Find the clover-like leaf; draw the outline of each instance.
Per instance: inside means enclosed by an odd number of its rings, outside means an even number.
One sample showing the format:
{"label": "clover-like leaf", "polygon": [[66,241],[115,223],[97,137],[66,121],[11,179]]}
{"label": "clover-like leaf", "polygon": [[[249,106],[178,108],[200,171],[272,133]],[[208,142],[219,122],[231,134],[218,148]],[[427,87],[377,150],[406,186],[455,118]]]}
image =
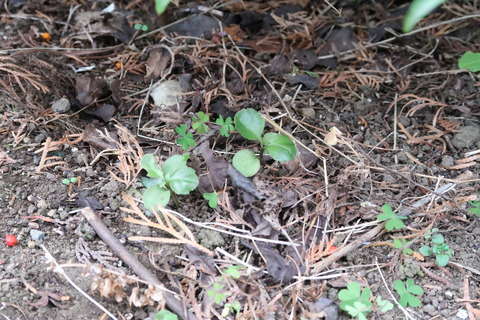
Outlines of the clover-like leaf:
{"label": "clover-like leaf", "polygon": [[170,199],[170,191],[164,187],[162,187],[158,185],[155,185],[150,187],[144,192],[143,197],[144,204],[147,209],[148,210],[152,210],[152,206],[156,209],[157,209],[159,204],[163,207],[167,205]]}
{"label": "clover-like leaf", "polygon": [[260,140],[264,130],[265,122],[260,113],[253,109],[249,108],[240,111],[236,113],[234,119],[236,128],[241,135],[245,138],[249,140]]}
{"label": "clover-like leaf", "polygon": [[161,178],[163,177],[163,173],[160,167],[157,163],[155,158],[153,154],[146,154],[148,155],[144,155],[140,161],[140,163],[141,167],[147,171],[147,175],[148,177],[157,178]]}
{"label": "clover-like leaf", "polygon": [[168,185],[176,194],[185,195],[192,191],[197,187],[199,183],[199,179],[195,172],[195,170],[189,167],[185,166],[180,166],[170,171],[165,173],[165,180],[167,181]]}
{"label": "clover-like leaf", "polygon": [[265,150],[265,152],[271,155],[273,159],[280,162],[284,162],[288,161],[293,160],[296,154],[296,148],[294,143],[290,139],[290,138],[282,134],[272,133],[268,133],[264,135],[262,140]]}
{"label": "clover-like leaf", "polygon": [[205,200],[208,200],[209,207],[214,208],[216,208],[218,205],[218,193],[214,192],[215,193],[204,193],[203,196]]}
{"label": "clover-like leaf", "polygon": [[234,168],[238,170],[240,173],[246,177],[250,177],[254,175],[259,171],[260,167],[260,162],[254,152],[248,149],[244,149],[237,152],[234,156],[232,160],[232,164]]}

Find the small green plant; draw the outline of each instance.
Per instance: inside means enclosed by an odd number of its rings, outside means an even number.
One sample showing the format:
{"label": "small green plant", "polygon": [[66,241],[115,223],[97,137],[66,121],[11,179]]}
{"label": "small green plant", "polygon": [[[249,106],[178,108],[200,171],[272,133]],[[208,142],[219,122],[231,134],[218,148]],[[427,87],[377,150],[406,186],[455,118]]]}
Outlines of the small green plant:
{"label": "small green plant", "polygon": [[391,231],[395,229],[402,229],[404,226],[403,219],[406,219],[406,217],[400,216],[394,213],[390,205],[385,203],[382,207],[382,209],[383,213],[377,216],[377,220],[380,221],[386,221],[385,225],[385,229],[389,231]]}
{"label": "small green plant", "polygon": [[402,238],[396,238],[393,240],[394,246],[394,247],[398,249],[402,249],[402,253],[407,255],[411,255],[413,254],[413,250],[409,247],[406,247],[411,244],[411,242],[407,242],[407,240]]}
{"label": "small green plant", "polygon": [[438,233],[438,229],[434,228],[431,233],[427,234],[425,237],[426,240],[431,240],[433,246],[431,247],[427,245],[422,246],[419,251],[422,255],[426,256],[435,255],[436,264],[441,267],[447,266],[449,260],[453,255],[453,250],[445,243],[443,235]]}
{"label": "small green plant", "polygon": [[[239,111],[235,115],[234,120],[237,131],[246,139],[260,142],[261,150],[260,158],[262,158],[263,153],[269,154],[275,160],[281,162],[289,161],[295,158],[296,152],[295,144],[290,139],[290,138],[282,134],[272,133],[268,133],[264,134],[265,121],[260,113],[250,108]],[[241,172],[244,171],[253,171],[250,167],[259,167],[254,174],[261,168],[256,163],[251,154],[244,153],[243,156],[246,156],[243,162],[237,161],[233,163],[234,167]]]}
{"label": "small green plant", "polygon": [[232,164],[240,173],[246,177],[250,177],[256,174],[259,170],[261,166],[260,161],[253,151],[248,149],[244,149],[237,152],[232,159]]}
{"label": "small green plant", "polygon": [[154,317],[154,320],[178,320],[178,316],[171,312],[167,310],[162,310],[158,312],[157,312]]}
{"label": "small green plant", "polygon": [[379,295],[376,299],[376,304],[378,308],[378,311],[382,313],[385,313],[393,309],[394,305],[389,301],[387,300],[383,300]]}
{"label": "small green plant", "polygon": [[212,298],[216,304],[220,305],[225,304],[222,312],[222,316],[225,317],[229,314],[234,311],[237,313],[239,313],[241,309],[241,304],[237,301],[231,301],[227,303],[227,299],[233,294],[228,290],[229,286],[228,282],[231,279],[237,279],[241,277],[240,271],[244,266],[230,266],[224,271],[222,276],[216,278],[215,282],[210,289],[207,290],[207,295]]}
{"label": "small green plant", "polygon": [[195,146],[195,141],[191,132],[187,132],[187,128],[185,124],[181,124],[181,125],[175,128],[176,133],[181,137],[176,140],[176,142],[183,148],[181,149],[185,151],[187,150],[191,147]]}
{"label": "small green plant", "polygon": [[468,207],[468,212],[472,214],[477,218],[480,218],[480,201],[476,200],[474,201],[470,201],[468,202],[471,207],[469,209]]}
{"label": "small green plant", "polygon": [[399,304],[404,307],[406,307],[409,305],[412,307],[416,307],[420,306],[421,302],[417,296],[423,295],[424,291],[420,286],[414,284],[414,279],[407,279],[405,283],[399,279],[394,282],[394,288],[397,293],[400,297]]}
{"label": "small green plant", "polygon": [[76,177],[72,177],[70,178],[66,178],[62,180],[62,183],[66,185],[74,184],[78,182],[78,178]]}
{"label": "small green plant", "polygon": [[480,52],[475,53],[470,51],[468,51],[462,55],[458,62],[458,67],[461,69],[466,69],[472,72],[476,72],[480,71]]}
{"label": "small green plant", "polygon": [[138,23],[134,25],[134,29],[138,31],[141,31],[146,32],[150,29],[149,28],[147,25],[143,24],[140,24]]}
{"label": "small green plant", "polygon": [[166,10],[167,6],[170,4],[171,0],[155,0],[155,10],[158,15],[159,15],[163,14]]}
{"label": "small green plant", "polygon": [[143,195],[143,200],[147,209],[158,208],[158,205],[166,206],[168,203],[172,194],[184,195],[188,194],[198,186],[199,179],[195,172],[195,170],[187,166],[188,154],[184,155],[175,155],[170,157],[159,167],[153,154],[148,154],[143,156],[140,162],[141,167],[147,171],[147,177],[142,177],[142,182],[147,189]]}
{"label": "small green plant", "polygon": [[207,123],[209,122],[209,115],[205,114],[205,113],[201,111],[196,113],[196,115],[192,117],[193,124],[192,125],[192,129],[196,130],[197,135],[198,134],[202,134],[208,132],[208,127]]}
{"label": "small green plant", "polygon": [[214,192],[216,193],[204,193],[203,195],[204,199],[208,201],[208,205],[212,208],[216,208],[218,205],[218,193]]}
{"label": "small green plant", "polygon": [[233,121],[231,117],[227,117],[225,120],[220,114],[219,116],[216,120],[215,123],[220,127],[219,130],[220,135],[224,136],[225,137],[229,137],[232,131],[233,132],[234,130]]}
{"label": "small green plant", "polygon": [[411,31],[418,22],[436,8],[442,4],[447,0],[414,0],[410,5],[407,12],[403,22],[403,31],[406,33]]}
{"label": "small green plant", "polygon": [[355,317],[361,320],[367,320],[366,314],[372,312],[373,308],[372,309],[371,295],[371,291],[368,287],[362,290],[360,286],[357,282],[349,282],[347,285],[347,289],[343,289],[338,293],[338,297],[341,301],[340,304],[340,308],[348,313],[353,317]]}

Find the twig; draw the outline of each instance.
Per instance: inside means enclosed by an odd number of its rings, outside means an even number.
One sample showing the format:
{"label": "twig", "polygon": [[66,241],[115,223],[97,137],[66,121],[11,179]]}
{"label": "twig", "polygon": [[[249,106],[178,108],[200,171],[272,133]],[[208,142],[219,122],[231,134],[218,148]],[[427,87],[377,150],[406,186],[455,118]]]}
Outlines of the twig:
{"label": "twig", "polygon": [[[142,279],[157,287],[164,288],[163,286],[153,273],[140,263],[136,257],[132,255],[114,235],[110,231],[99,217],[94,212],[90,207],[84,207],[81,211],[89,224],[93,227],[95,231],[108,246]],[[166,303],[168,308],[185,320],[197,320],[196,316],[187,310],[183,303],[177,299],[174,295],[165,291]]]}

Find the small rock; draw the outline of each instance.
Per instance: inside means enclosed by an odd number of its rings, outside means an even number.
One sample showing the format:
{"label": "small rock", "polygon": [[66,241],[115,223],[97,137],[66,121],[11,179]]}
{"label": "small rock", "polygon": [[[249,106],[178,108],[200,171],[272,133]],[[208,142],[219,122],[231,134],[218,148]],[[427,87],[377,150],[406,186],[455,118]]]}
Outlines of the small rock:
{"label": "small rock", "polygon": [[468,319],[469,316],[467,310],[463,309],[461,309],[456,313],[456,317],[462,320],[464,320]]}
{"label": "small rock", "polygon": [[300,114],[304,117],[308,119],[315,119],[315,110],[312,108],[301,108],[300,110]]}
{"label": "small rock", "polygon": [[61,98],[53,103],[51,107],[53,112],[58,113],[64,113],[68,112],[71,106],[71,105],[68,99],[64,98]]}
{"label": "small rock", "polygon": [[56,209],[52,209],[47,212],[47,216],[52,217],[54,217],[56,215],[57,211]]}
{"label": "small rock", "polygon": [[452,299],[454,297],[454,293],[451,291],[445,291],[444,294],[447,299]]}
{"label": "small rock", "polygon": [[366,115],[372,111],[374,106],[373,102],[371,99],[367,98],[368,99],[363,99],[358,101],[353,104],[353,110],[356,115],[358,115],[362,116]]}
{"label": "small rock", "polygon": [[27,247],[31,249],[35,248],[36,246],[36,242],[32,240],[29,240],[27,243]]}
{"label": "small rock", "polygon": [[37,204],[37,208],[42,211],[46,209],[48,206],[47,202],[45,200],[41,199],[42,200],[39,200]]}
{"label": "small rock", "polygon": [[452,139],[452,143],[455,147],[459,149],[464,148],[469,148],[480,141],[480,127],[476,126],[466,126],[460,128],[460,132],[455,134],[454,138]]}
{"label": "small rock", "polygon": [[33,229],[29,231],[29,233],[32,240],[35,241],[43,240],[45,237],[45,233],[39,230]]}
{"label": "small rock", "polygon": [[446,155],[442,157],[441,165],[445,167],[450,167],[454,165],[454,158],[448,155]]}

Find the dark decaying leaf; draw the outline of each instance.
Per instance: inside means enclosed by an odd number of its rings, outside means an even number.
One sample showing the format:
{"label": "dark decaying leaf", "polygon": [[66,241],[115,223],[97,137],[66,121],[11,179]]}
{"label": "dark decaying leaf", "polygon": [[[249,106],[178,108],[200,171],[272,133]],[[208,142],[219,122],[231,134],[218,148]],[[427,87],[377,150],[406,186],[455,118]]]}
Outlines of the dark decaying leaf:
{"label": "dark decaying leaf", "polygon": [[[356,42],[353,28],[349,27],[345,27],[341,29],[336,29],[330,32],[322,49],[320,50],[319,55],[320,57],[326,55],[335,54],[354,49],[355,47],[354,43]],[[330,58],[328,59],[320,59],[318,63],[331,69],[337,68],[336,58]]]}
{"label": "dark decaying leaf", "polygon": [[83,191],[79,193],[76,203],[77,202],[77,207],[82,208],[89,207],[93,210],[102,210],[103,208],[102,204],[100,203],[96,197],[90,195],[89,191]]}
{"label": "dark decaying leaf", "polygon": [[207,37],[212,34],[212,31],[216,30],[220,30],[220,22],[213,18],[209,16],[205,15],[193,15],[182,21],[175,23],[168,27],[164,29],[167,33],[175,33],[179,35],[191,37]]}
{"label": "dark decaying leaf", "polygon": [[318,320],[322,319],[327,320],[334,320],[338,319],[338,313],[339,313],[337,304],[329,299],[322,297],[313,302],[309,302],[309,301],[304,304],[308,309],[308,311],[305,311],[305,316],[309,319],[314,320],[318,319]]}
{"label": "dark decaying leaf", "polygon": [[87,125],[84,131],[83,137],[83,141],[89,144],[96,149],[100,150],[113,149],[117,149],[117,144],[118,138],[115,133],[108,132],[108,136],[103,133],[105,132],[100,133],[92,124],[87,124]]}
{"label": "dark decaying leaf", "polygon": [[299,84],[299,83],[303,84],[306,88],[311,89],[315,89],[318,87],[319,83],[319,78],[312,77],[306,74],[297,74],[293,75],[289,74],[287,74],[283,75],[284,80],[285,79],[287,83],[292,84]]}
{"label": "dark decaying leaf", "polygon": [[185,245],[185,251],[187,254],[190,262],[194,264],[196,268],[205,273],[211,275],[217,275],[217,270],[213,258],[204,252],[190,245]]}
{"label": "dark decaying leaf", "polygon": [[252,195],[256,198],[260,200],[266,199],[265,198],[265,196],[260,193],[256,188],[252,181],[248,178],[243,175],[231,165],[229,164],[228,170],[228,174],[231,179],[233,185]]}
{"label": "dark decaying leaf", "polygon": [[201,154],[203,157],[207,166],[208,170],[207,174],[201,175],[200,178],[200,182],[198,188],[200,193],[208,192],[209,193],[224,189],[223,188],[228,174],[228,170],[229,164],[227,160],[214,156],[212,151],[209,146],[209,142],[205,140],[196,150],[196,152]]}
{"label": "dark decaying leaf", "polygon": [[157,48],[151,51],[148,58],[146,62],[146,69],[145,82],[149,84],[151,80],[155,81],[159,78],[164,75],[164,72],[172,58],[170,52],[166,48]]}
{"label": "dark decaying leaf", "polygon": [[265,243],[257,243],[257,247],[263,257],[265,258],[267,267],[267,271],[270,276],[273,277],[274,281],[278,283],[287,283],[291,282],[294,276],[297,275],[298,271],[295,265],[292,261],[288,261],[280,255],[278,251]]}
{"label": "dark decaying leaf", "polygon": [[265,74],[268,76],[273,76],[282,75],[291,71],[291,67],[292,67],[290,59],[284,54],[282,53],[274,56],[274,57],[266,67],[265,70]]}
{"label": "dark decaying leaf", "polygon": [[107,91],[105,83],[103,79],[85,76],[79,76],[74,80],[76,81],[75,86],[76,93],[76,97],[82,106],[86,106],[91,104],[95,99],[98,99],[105,95],[106,91]]}
{"label": "dark decaying leaf", "polygon": [[83,113],[87,115],[88,116],[101,120],[105,122],[109,121],[116,113],[118,109],[114,106],[110,104],[102,104],[96,107],[91,107],[84,110]]}
{"label": "dark decaying leaf", "polygon": [[311,70],[317,64],[318,60],[317,55],[312,51],[314,50],[295,50],[290,53],[290,56],[292,62],[301,70]]}
{"label": "dark decaying leaf", "polygon": [[[88,36],[84,35],[85,39],[100,37],[113,37],[119,40],[125,44],[128,44],[132,39],[136,31],[128,22],[124,14],[117,12],[105,13],[88,11],[77,14],[76,21],[76,27],[80,30],[88,29]],[[77,35],[76,38],[80,38]]]}

